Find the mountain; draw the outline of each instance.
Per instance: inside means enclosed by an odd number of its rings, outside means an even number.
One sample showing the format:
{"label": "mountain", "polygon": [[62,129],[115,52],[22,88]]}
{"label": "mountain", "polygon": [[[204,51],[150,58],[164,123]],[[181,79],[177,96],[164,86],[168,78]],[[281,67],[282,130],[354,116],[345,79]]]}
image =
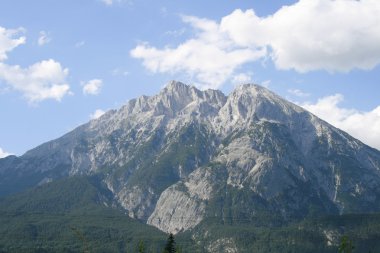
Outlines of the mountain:
{"label": "mountain", "polygon": [[[32,187],[75,176],[96,176],[110,194],[109,201],[124,209],[130,217],[156,227],[165,232],[188,234],[196,241],[207,237],[208,227],[218,224],[228,225],[238,229],[247,225],[251,227],[285,227],[309,218],[380,212],[380,152],[364,144],[298,106],[287,101],[259,85],[246,84],[238,87],[227,96],[216,90],[201,90],[172,80],[159,94],[151,97],[145,96],[131,100],[118,110],[111,110],[98,119],[90,121],[60,138],[41,145],[19,157],[12,156],[0,159],[0,195],[5,197]],[[222,242],[229,242],[229,237],[223,240],[214,237],[206,248],[212,252],[217,252]],[[233,253],[235,240],[231,239],[230,246]]]}

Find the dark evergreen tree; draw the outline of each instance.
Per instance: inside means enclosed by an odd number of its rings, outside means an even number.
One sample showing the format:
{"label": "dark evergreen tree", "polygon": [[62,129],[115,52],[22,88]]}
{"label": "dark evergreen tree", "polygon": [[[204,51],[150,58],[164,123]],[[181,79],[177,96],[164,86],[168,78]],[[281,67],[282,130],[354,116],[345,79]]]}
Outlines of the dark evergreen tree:
{"label": "dark evergreen tree", "polygon": [[138,246],[138,253],[145,253],[145,247],[144,242],[140,240]]}
{"label": "dark evergreen tree", "polygon": [[176,253],[176,245],[175,241],[174,236],[171,232],[168,237],[166,245],[163,252],[166,253]]}

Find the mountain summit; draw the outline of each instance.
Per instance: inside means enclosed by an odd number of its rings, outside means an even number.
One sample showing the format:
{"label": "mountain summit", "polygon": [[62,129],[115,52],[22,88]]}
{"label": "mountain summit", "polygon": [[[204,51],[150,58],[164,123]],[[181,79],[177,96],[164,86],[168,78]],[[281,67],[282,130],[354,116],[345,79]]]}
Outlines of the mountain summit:
{"label": "mountain summit", "polygon": [[192,229],[211,220],[236,223],[242,221],[258,225],[264,223],[271,224],[288,222],[314,216],[380,211],[380,152],[364,144],[298,106],[287,101],[265,88],[251,84],[239,86],[227,96],[216,90],[201,90],[172,80],[159,94],[150,97],[144,96],[131,100],[118,110],[111,110],[101,117],[79,127],[58,139],[43,144],[18,157],[12,156],[0,159],[0,195],[7,195],[73,175],[96,175],[112,194],[114,202],[125,210],[130,217],[139,219],[166,232],[176,233]]}

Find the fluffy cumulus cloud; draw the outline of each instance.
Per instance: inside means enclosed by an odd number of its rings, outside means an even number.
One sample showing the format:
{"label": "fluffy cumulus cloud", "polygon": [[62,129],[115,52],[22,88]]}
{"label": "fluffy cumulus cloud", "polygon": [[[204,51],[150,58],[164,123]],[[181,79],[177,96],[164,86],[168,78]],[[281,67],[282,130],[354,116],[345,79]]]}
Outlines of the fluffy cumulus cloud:
{"label": "fluffy cumulus cloud", "polygon": [[244,11],[238,9],[222,18],[220,22],[194,17],[182,17],[183,21],[193,27],[196,31],[194,36],[175,47],[157,48],[147,43],[138,44],[131,52],[131,56],[142,60],[145,67],[152,72],[169,73],[183,72],[192,75],[199,81],[214,86],[218,86],[235,75],[234,71],[244,64],[266,58],[271,59],[279,69],[293,69],[299,72],[304,72],[316,70],[337,71],[345,72],[355,69],[370,70],[380,63],[380,34],[378,26],[380,22],[380,0],[301,0],[294,4],[283,7],[272,15],[264,17],[257,16],[253,9]]}
{"label": "fluffy cumulus cloud", "polygon": [[332,96],[328,96],[320,99],[315,103],[309,103],[301,104],[301,106],[333,125],[345,131],[367,144],[380,150],[380,106],[377,107],[370,111],[360,111],[353,109],[349,109],[341,107],[340,104],[344,99],[343,95],[337,94]]}
{"label": "fluffy cumulus cloud", "polygon": [[146,43],[140,44],[131,51],[131,56],[143,60],[143,65],[149,70],[155,73],[184,73],[194,78],[200,83],[203,88],[216,88],[232,77],[235,73],[236,69],[243,64],[257,60],[265,55],[265,49],[261,48],[251,48],[238,46],[226,36],[226,34],[220,31],[220,25],[214,21],[190,16],[183,16],[182,20],[191,26],[195,29],[195,37],[186,41],[174,48],[170,47],[159,49]]}
{"label": "fluffy cumulus cloud", "polygon": [[2,80],[7,86],[7,90],[15,90],[21,92],[29,102],[34,103],[49,99],[61,100],[63,96],[70,94],[70,87],[66,82],[66,78],[68,74],[68,69],[62,67],[60,63],[52,59],[40,61],[24,68],[18,65],[10,65],[4,62],[8,57],[7,53],[11,51],[18,46],[25,43],[26,39],[22,34],[25,30],[23,28],[15,29],[7,29],[0,27],[0,81]]}
{"label": "fluffy cumulus cloud", "polygon": [[20,34],[24,34],[24,30],[23,28],[13,29],[6,29],[0,26],[0,61],[3,61],[7,59],[7,53],[11,51],[18,46],[25,43],[26,42],[26,38]]}
{"label": "fluffy cumulus cloud", "polygon": [[26,68],[23,68],[17,65],[8,65],[0,62],[0,79],[2,79],[14,89],[21,92],[27,100],[33,103],[48,99],[53,99],[60,101],[66,94],[70,93],[70,87],[65,81],[66,77],[68,74],[68,69],[62,67],[60,63],[53,60],[49,59],[34,64]]}
{"label": "fluffy cumulus cloud", "polygon": [[374,0],[302,0],[293,5],[284,7],[271,16],[260,18],[251,10],[243,11],[237,10],[222,19],[221,24],[222,29],[238,44],[242,46],[266,46],[270,49],[270,56],[279,69],[294,69],[300,72],[323,69],[331,72],[338,71],[349,71],[355,68],[368,70],[380,63],[380,34],[378,26],[380,22],[380,1]]}
{"label": "fluffy cumulus cloud", "polygon": [[85,83],[82,83],[83,87],[83,93],[86,95],[97,95],[99,94],[103,83],[101,79],[93,79]]}
{"label": "fluffy cumulus cloud", "polygon": [[51,38],[48,33],[44,31],[40,31],[40,32],[39,36],[38,41],[37,40],[39,46],[42,46],[49,43],[51,40]]}
{"label": "fluffy cumulus cloud", "polygon": [[0,149],[0,159],[6,157],[13,154],[6,152],[1,148]]}
{"label": "fluffy cumulus cloud", "polygon": [[94,110],[96,111],[90,115],[90,119],[97,119],[102,116],[102,115],[106,112],[100,109],[96,109],[98,110]]}

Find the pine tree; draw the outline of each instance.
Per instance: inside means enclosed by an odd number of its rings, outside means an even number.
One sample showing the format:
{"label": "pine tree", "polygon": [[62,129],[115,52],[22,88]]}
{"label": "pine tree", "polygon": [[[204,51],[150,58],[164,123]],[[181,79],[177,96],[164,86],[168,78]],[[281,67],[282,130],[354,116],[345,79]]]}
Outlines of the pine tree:
{"label": "pine tree", "polygon": [[176,245],[175,241],[174,236],[171,232],[168,237],[166,245],[163,252],[166,253],[176,253]]}
{"label": "pine tree", "polygon": [[141,240],[140,239],[138,246],[138,253],[145,253],[145,249],[144,242]]}

